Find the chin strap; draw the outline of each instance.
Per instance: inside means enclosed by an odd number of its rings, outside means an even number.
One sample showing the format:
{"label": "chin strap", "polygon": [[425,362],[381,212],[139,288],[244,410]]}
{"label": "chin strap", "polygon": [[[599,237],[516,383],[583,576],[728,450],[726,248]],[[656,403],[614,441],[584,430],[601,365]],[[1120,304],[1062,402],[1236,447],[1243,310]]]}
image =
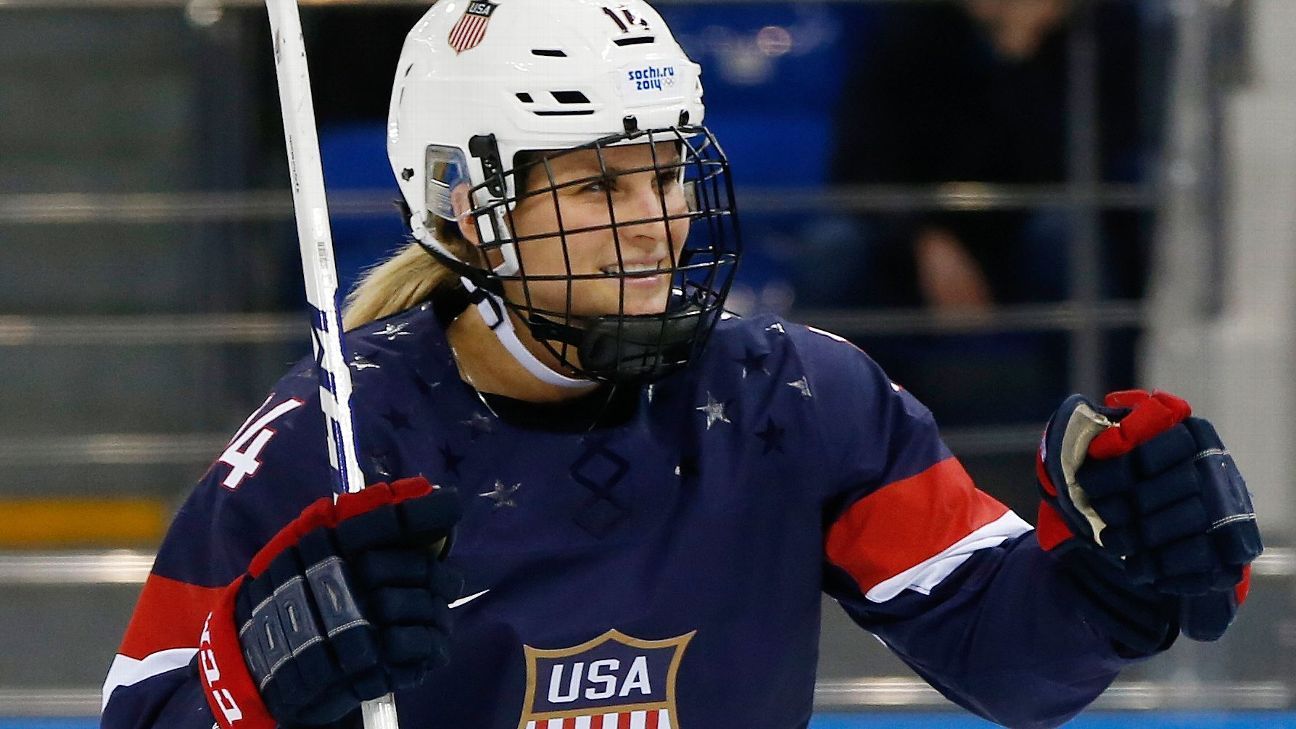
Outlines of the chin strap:
{"label": "chin strap", "polygon": [[498,295],[474,283],[468,274],[475,271],[462,262],[440,243],[417,216],[411,216],[409,220],[412,236],[442,263],[460,275],[460,279],[471,300],[475,303],[483,320],[495,334],[501,343],[517,362],[532,375],[544,383],[568,389],[592,389],[598,386],[597,382],[586,379],[571,378],[556,371],[536,358],[519,339],[502,300]]}
{"label": "chin strap", "polygon": [[586,379],[571,378],[556,371],[536,358],[518,338],[512,320],[499,297],[489,291],[478,287],[464,276],[461,281],[466,290],[474,301],[483,320],[495,334],[501,343],[519,364],[531,374],[544,383],[568,389],[592,389],[598,386],[597,382]]}

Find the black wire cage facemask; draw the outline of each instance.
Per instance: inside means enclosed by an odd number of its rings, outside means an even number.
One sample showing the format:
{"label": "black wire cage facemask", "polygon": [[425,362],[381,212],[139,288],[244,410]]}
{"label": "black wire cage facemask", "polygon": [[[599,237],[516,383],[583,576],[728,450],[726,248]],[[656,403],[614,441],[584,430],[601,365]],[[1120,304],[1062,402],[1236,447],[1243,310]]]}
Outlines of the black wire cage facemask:
{"label": "black wire cage facemask", "polygon": [[[686,366],[698,357],[721,316],[742,251],[729,164],[713,134],[701,125],[639,131],[627,120],[627,131],[559,152],[519,153],[511,170],[503,171],[493,137],[475,137],[469,151],[482,160],[487,180],[473,188],[469,199],[490,201],[468,212],[491,267],[454,267],[477,286],[500,297],[536,337],[571,372],[596,381],[649,383]],[[526,270],[528,246],[561,245],[562,271]],[[538,232],[519,227],[519,204],[552,206],[552,226]],[[621,181],[649,179],[655,205],[640,196],[634,206],[623,202]],[[611,264],[597,270],[579,270],[592,256],[588,248],[576,254],[573,245],[604,247],[601,230],[609,233],[611,250],[596,251],[593,257]],[[646,163],[628,167],[610,164],[616,150],[643,144],[635,160]],[[597,224],[585,224],[575,218],[589,218],[591,196],[603,192]],[[604,310],[588,311],[589,298],[602,285]],[[571,196],[580,195],[586,216],[573,215]],[[563,158],[581,154],[578,176]],[[616,282],[615,304],[609,305],[607,281]],[[646,289],[661,289],[645,308],[643,297]],[[643,263],[645,257],[660,257],[654,268]],[[504,180],[513,178],[512,195]]]}

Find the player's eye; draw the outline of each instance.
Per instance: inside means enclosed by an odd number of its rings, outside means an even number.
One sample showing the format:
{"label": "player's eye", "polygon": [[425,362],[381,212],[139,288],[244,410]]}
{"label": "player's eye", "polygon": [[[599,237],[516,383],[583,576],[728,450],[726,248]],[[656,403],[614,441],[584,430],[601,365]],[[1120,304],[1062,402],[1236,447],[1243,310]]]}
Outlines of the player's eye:
{"label": "player's eye", "polygon": [[616,183],[614,178],[605,176],[592,179],[584,184],[577,186],[578,192],[597,193],[603,193],[607,191],[616,189]]}

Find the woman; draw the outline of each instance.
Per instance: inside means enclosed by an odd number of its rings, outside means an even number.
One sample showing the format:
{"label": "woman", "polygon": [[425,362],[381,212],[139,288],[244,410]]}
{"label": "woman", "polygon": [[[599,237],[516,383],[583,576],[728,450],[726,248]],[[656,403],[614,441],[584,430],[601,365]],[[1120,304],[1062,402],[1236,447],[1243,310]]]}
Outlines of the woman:
{"label": "woman", "polygon": [[[105,687],[104,727],[355,726],[360,702],[394,690],[404,727],[805,727],[811,714],[821,595],[825,591],[945,695],[974,712],[1011,726],[1053,726],[1084,708],[1126,664],[1166,648],[1181,629],[1195,637],[1217,637],[1231,619],[1259,541],[1239,477],[1206,424],[1169,395],[1121,395],[1105,409],[1074,397],[1054,416],[1041,455],[1041,534],[978,489],[941,442],[929,412],[844,339],[772,318],[743,321],[721,313],[739,251],[727,162],[704,126],[699,75],[655,12],[639,1],[511,0],[435,5],[408,37],[394,87],[388,146],[415,242],[367,275],[349,302],[358,433],[370,489],[329,502],[329,467],[312,362],[299,363],[244,425],[175,518]],[[1144,498],[1149,479],[1166,498]]]}

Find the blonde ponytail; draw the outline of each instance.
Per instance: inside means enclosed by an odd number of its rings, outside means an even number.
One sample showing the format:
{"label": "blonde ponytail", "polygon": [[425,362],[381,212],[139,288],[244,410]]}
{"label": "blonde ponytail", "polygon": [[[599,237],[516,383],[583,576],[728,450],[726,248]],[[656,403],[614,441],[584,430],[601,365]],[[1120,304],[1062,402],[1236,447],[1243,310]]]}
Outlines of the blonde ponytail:
{"label": "blonde ponytail", "polygon": [[[343,328],[348,331],[385,317],[401,312],[429,299],[438,291],[458,285],[458,276],[435,259],[416,242],[411,241],[389,258],[365,271],[346,298],[343,314]],[[453,252],[458,253],[462,261],[465,254],[471,255],[472,246],[458,234],[457,225],[438,219],[435,223],[435,235]]]}

